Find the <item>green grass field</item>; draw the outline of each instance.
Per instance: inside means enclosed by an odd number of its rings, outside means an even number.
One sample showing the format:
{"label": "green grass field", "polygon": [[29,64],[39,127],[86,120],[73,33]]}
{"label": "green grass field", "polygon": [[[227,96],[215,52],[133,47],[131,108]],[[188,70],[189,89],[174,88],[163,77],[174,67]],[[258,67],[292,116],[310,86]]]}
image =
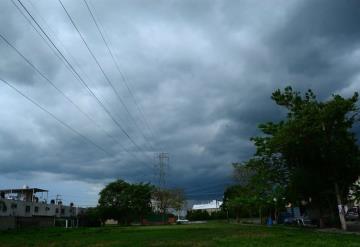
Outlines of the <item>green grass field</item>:
{"label": "green grass field", "polygon": [[55,228],[31,230],[9,231],[0,233],[0,246],[258,246],[328,246],[326,247],[337,246],[345,247],[352,246],[360,246],[360,236],[351,234],[322,233],[315,230],[294,228],[241,225],[222,223],[206,223],[208,224],[163,226],[115,227],[91,228],[67,229]]}

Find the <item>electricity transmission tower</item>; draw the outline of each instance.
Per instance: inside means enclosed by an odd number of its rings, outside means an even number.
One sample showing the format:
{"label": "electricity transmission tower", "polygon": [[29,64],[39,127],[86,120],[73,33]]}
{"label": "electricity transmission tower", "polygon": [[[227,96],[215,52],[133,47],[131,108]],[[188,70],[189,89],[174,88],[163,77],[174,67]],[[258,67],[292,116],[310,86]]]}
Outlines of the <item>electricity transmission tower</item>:
{"label": "electricity transmission tower", "polygon": [[156,164],[155,165],[155,177],[158,183],[158,187],[161,189],[164,189],[166,185],[166,174],[169,167],[169,154],[167,153],[159,153],[156,158],[158,159],[158,163]]}

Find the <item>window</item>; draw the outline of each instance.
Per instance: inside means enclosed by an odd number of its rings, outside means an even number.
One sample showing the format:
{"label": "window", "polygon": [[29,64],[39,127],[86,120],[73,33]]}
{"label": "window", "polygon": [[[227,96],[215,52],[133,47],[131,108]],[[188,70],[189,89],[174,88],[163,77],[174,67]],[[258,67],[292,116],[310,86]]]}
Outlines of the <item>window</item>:
{"label": "window", "polygon": [[45,210],[48,211],[51,209],[48,207],[46,207]]}
{"label": "window", "polygon": [[65,213],[65,209],[63,207],[61,210],[61,214],[64,214]]}
{"label": "window", "polygon": [[56,213],[59,213],[59,209],[57,207],[56,209]]}
{"label": "window", "polygon": [[28,204],[25,208],[25,212],[28,213],[30,212],[30,206]]}
{"label": "window", "polygon": [[7,207],[5,203],[6,202],[0,201],[0,208],[2,212],[6,212],[7,211]]}
{"label": "window", "polygon": [[35,212],[37,213],[39,211],[39,207],[36,206],[34,209]]}
{"label": "window", "polygon": [[16,209],[17,208],[17,204],[16,203],[12,203],[11,206],[12,209]]}

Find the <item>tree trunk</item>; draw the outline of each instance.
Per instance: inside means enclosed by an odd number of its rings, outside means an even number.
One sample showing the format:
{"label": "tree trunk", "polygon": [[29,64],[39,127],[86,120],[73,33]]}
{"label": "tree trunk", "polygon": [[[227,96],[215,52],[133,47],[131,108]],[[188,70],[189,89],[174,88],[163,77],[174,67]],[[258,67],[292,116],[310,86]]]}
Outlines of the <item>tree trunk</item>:
{"label": "tree trunk", "polygon": [[323,216],[323,210],[321,206],[319,206],[319,228],[324,228],[325,226]]}
{"label": "tree trunk", "polygon": [[337,213],[334,209],[333,203],[328,200],[329,201],[328,203],[329,207],[328,205],[330,212],[331,222],[335,222],[336,221]]}
{"label": "tree trunk", "polygon": [[240,211],[238,208],[236,211],[236,222],[239,223],[240,223]]}
{"label": "tree trunk", "polygon": [[334,184],[335,188],[335,192],[338,205],[339,218],[340,220],[342,230],[347,230],[347,227],[345,218],[345,214],[342,203],[341,196],[339,190],[338,184],[336,183]]}
{"label": "tree trunk", "polygon": [[260,224],[264,223],[262,221],[262,209],[263,208],[259,207],[259,212]]}

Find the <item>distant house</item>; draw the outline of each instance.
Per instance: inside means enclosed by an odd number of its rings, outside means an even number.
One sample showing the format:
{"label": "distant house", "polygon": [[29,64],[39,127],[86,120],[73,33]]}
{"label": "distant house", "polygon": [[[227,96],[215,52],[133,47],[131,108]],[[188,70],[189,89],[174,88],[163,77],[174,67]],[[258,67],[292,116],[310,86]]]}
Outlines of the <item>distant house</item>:
{"label": "distant house", "polygon": [[77,224],[77,216],[85,212],[86,208],[75,207],[72,203],[68,206],[63,205],[61,200],[52,200],[48,203],[48,191],[40,188],[31,188],[24,186],[23,188],[17,189],[6,189],[0,190],[0,230],[25,227],[44,227],[53,226],[56,224],[63,224],[67,226],[73,226]]}
{"label": "distant house", "polygon": [[213,200],[208,203],[200,204],[194,204],[192,208],[192,210],[201,210],[206,211],[210,214],[214,213],[212,212],[217,212],[221,210],[220,206],[221,206],[223,202],[222,201],[214,200]]}

